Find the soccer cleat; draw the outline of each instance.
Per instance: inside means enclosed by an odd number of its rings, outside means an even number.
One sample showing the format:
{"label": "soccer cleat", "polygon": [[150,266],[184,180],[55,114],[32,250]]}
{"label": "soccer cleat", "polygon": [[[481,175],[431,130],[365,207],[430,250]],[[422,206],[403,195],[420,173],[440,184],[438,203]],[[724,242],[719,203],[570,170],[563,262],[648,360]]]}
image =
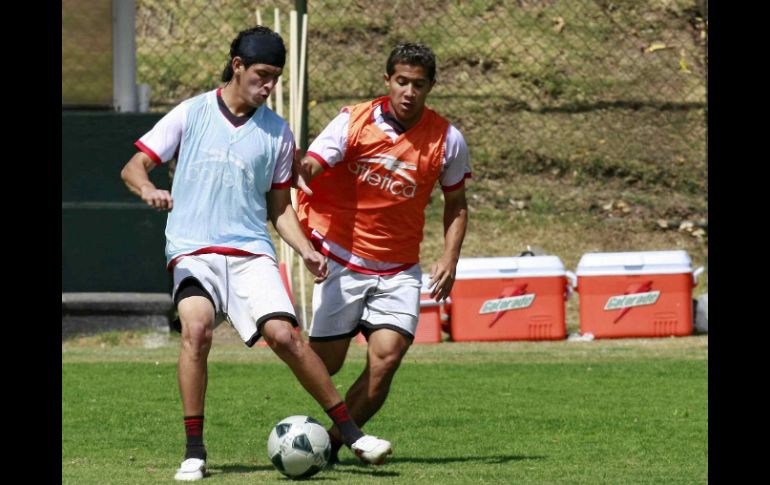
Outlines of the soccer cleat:
{"label": "soccer cleat", "polygon": [[365,435],[352,444],[351,449],[359,459],[367,463],[378,465],[383,464],[386,460],[387,455],[392,454],[391,443],[385,440],[369,435]]}
{"label": "soccer cleat", "polygon": [[193,481],[202,479],[206,473],[206,464],[205,460],[194,458],[188,458],[182,462],[181,466],[177,471],[174,478],[181,481]]}

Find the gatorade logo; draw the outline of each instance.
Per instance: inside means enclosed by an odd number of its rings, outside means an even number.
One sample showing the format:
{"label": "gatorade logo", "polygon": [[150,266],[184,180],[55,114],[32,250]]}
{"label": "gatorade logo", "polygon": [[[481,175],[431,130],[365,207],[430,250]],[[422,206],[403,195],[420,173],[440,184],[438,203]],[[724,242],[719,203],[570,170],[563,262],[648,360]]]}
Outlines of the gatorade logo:
{"label": "gatorade logo", "polygon": [[525,294],[527,286],[527,284],[521,284],[504,288],[497,299],[488,300],[483,303],[478,314],[487,314],[495,312],[495,314],[488,326],[490,328],[502,317],[504,313],[510,310],[522,309],[531,306],[535,298],[535,294]]}
{"label": "gatorade logo", "polygon": [[660,291],[650,291],[652,288],[652,280],[646,282],[629,285],[623,295],[611,296],[605,305],[604,311],[622,310],[618,316],[614,319],[613,323],[618,323],[632,308],[642,306],[652,305],[656,303],[660,296]]}
{"label": "gatorade logo", "polygon": [[[409,164],[389,155],[378,155],[370,158],[361,158],[354,162],[348,163],[348,168],[362,182],[395,195],[401,195],[408,198],[414,198],[417,186],[416,181],[405,171],[417,171],[417,166]],[[393,172],[393,175],[377,173],[380,167],[388,171]],[[399,176],[397,179],[395,175]]]}

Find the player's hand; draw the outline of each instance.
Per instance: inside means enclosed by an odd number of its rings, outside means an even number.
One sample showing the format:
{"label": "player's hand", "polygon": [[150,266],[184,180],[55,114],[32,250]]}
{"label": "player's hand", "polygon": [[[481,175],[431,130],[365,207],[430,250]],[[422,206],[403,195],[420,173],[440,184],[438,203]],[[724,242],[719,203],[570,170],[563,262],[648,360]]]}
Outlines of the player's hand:
{"label": "player's hand", "polygon": [[305,173],[303,170],[301,161],[302,157],[299,149],[295,149],[292,167],[292,185],[293,187],[303,191],[306,195],[311,196],[313,195],[313,191],[309,188]]}
{"label": "player's hand", "polygon": [[328,276],[328,266],[326,257],[318,251],[314,250],[302,255],[303,261],[308,270],[315,276],[314,283],[322,283]]}
{"label": "player's hand", "polygon": [[442,258],[431,267],[431,276],[429,286],[431,290],[430,297],[438,302],[447,299],[455,281],[456,267],[456,262],[447,261]]}
{"label": "player's hand", "polygon": [[173,201],[169,191],[155,188],[148,185],[145,185],[141,190],[141,199],[149,206],[160,211],[165,210],[171,211],[173,208]]}

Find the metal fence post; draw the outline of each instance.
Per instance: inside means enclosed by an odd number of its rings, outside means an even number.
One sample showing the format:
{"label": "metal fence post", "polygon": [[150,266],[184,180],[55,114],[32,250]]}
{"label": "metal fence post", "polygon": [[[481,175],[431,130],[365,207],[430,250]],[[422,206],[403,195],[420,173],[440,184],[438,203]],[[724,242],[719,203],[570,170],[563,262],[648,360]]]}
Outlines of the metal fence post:
{"label": "metal fence post", "polygon": [[137,99],[136,76],[135,20],[135,0],[112,0],[113,18],[113,108],[119,112],[136,112],[138,106]]}
{"label": "metal fence post", "polygon": [[[307,75],[307,64],[305,67],[305,72],[299,74],[305,77],[306,81],[304,87],[302,97],[305,101],[301,107],[301,124],[302,128],[300,133],[297,134],[299,146],[304,154],[308,147],[308,99],[308,90],[309,78]],[[295,8],[297,12],[298,19],[302,20],[303,14],[307,13],[307,0],[295,0]],[[302,32],[302,27],[300,26],[298,31]],[[310,43],[308,42],[306,48],[309,48]],[[306,57],[309,53],[305,53]],[[309,14],[308,16],[308,23],[309,21]]]}

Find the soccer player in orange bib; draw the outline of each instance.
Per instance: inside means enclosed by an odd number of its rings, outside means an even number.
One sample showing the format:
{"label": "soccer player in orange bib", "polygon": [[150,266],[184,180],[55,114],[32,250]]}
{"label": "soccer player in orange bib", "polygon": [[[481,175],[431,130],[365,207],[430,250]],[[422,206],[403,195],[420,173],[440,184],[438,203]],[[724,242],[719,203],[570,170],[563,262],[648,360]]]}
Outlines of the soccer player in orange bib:
{"label": "soccer player in orange bib", "polygon": [[[384,77],[388,94],[374,100],[343,108],[314,141],[296,169],[295,183],[298,188],[298,215],[316,248],[329,258],[329,277],[315,287],[313,297],[313,319],[310,334],[311,346],[321,358],[332,376],[342,367],[352,337],[361,331],[368,341],[366,368],[347,392],[345,399],[353,419],[362,427],[384,404],[396,371],[413,340],[418,320],[422,270],[419,263],[420,243],[423,237],[424,213],[435,183],[440,182],[444,200],[444,253],[430,268],[431,297],[438,301],[446,299],[452,287],[468,220],[464,180],[471,176],[467,146],[461,133],[443,117],[426,106],[426,99],[435,84],[436,62],[434,53],[422,44],[406,43],[395,47],[388,58]],[[334,462],[342,443],[338,428],[330,429]]]}

